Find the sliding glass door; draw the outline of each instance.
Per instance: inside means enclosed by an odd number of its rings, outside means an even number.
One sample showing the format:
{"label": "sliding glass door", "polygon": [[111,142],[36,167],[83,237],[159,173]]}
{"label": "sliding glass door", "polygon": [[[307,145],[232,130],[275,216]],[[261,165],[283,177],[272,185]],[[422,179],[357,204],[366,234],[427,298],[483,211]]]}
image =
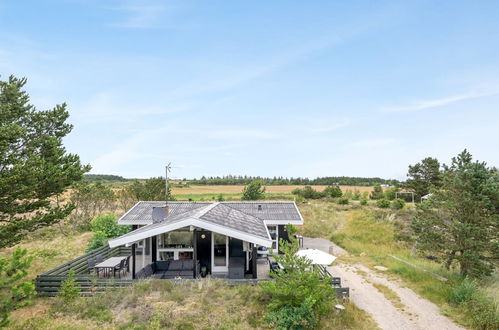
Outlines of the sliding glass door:
{"label": "sliding glass door", "polygon": [[228,237],[217,233],[212,233],[212,272],[228,272]]}

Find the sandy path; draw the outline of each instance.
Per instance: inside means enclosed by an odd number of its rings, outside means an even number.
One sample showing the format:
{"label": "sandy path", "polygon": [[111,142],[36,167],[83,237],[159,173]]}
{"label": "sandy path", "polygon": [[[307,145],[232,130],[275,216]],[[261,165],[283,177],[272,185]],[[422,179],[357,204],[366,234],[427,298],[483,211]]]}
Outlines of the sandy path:
{"label": "sandy path", "polygon": [[[342,281],[342,286],[350,288],[350,299],[355,305],[369,313],[381,329],[394,329],[398,330],[413,329],[463,329],[448,318],[440,314],[438,306],[423,298],[410,289],[403,286],[401,282],[389,279],[384,275],[359,264],[352,265],[342,264],[338,264],[332,267],[329,267],[329,271],[335,276],[341,277]],[[335,255],[339,255],[347,253],[345,250],[324,239],[315,239],[305,238],[304,243],[305,247],[321,249],[326,252],[332,251]],[[395,292],[400,298],[403,307],[398,308],[379,291],[371,283],[378,283],[386,286]]]}

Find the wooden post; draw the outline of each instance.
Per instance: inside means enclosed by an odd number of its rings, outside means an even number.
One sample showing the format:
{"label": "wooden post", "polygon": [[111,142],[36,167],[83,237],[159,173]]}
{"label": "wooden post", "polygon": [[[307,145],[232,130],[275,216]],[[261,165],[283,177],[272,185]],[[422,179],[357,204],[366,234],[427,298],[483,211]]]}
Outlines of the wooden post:
{"label": "wooden post", "polygon": [[157,236],[152,236],[151,243],[151,257],[152,263],[155,263],[157,260]]}
{"label": "wooden post", "polygon": [[253,274],[252,274],[254,279],[258,278],[257,277],[257,248],[256,244],[253,244],[252,255],[252,261],[253,265],[252,266]]}
{"label": "wooden post", "polygon": [[136,277],[136,257],[135,248],[136,244],[134,243],[132,246],[132,261],[133,265],[132,270],[132,279],[135,279]]}
{"label": "wooden post", "polygon": [[195,229],[193,232],[193,267],[194,265],[193,273],[194,279],[196,279],[198,274],[197,273],[197,233]]}

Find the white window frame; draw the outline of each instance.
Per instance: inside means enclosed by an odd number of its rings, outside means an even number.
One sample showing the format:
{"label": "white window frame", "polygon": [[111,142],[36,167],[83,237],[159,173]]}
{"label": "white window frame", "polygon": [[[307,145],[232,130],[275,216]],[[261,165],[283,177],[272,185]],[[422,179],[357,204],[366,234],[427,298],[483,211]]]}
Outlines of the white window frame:
{"label": "white window frame", "polygon": [[278,225],[267,225],[267,228],[269,231],[270,234],[270,227],[275,227],[276,237],[277,238],[273,239],[271,237],[273,244],[274,242],[276,247],[275,251],[272,251],[275,253],[279,253],[279,230]]}
{"label": "white window frame", "polygon": [[[212,231],[211,244],[211,260],[212,272],[228,272],[229,254],[229,237],[226,235],[220,234],[213,232]],[[225,236],[226,240],[226,261],[225,266],[215,266],[214,257],[214,250],[215,240],[214,238],[215,234]]]}

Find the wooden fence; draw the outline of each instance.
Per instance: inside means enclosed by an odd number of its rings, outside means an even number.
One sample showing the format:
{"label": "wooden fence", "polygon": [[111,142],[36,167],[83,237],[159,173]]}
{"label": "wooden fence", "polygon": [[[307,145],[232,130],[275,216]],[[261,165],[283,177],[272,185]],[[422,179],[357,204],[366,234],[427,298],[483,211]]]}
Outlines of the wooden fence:
{"label": "wooden fence", "polygon": [[131,254],[131,249],[126,247],[119,247],[111,249],[106,245],[65,263],[37,276],[36,281],[36,290],[39,296],[54,296],[58,295],[60,290],[62,281],[66,279],[69,271],[73,269],[76,285],[79,287],[82,294],[90,294],[96,292],[102,292],[108,288],[126,286],[132,284],[134,280],[114,279],[100,279],[96,276],[89,273],[88,268],[87,260],[94,258],[100,254],[105,259],[114,256],[123,256]]}

